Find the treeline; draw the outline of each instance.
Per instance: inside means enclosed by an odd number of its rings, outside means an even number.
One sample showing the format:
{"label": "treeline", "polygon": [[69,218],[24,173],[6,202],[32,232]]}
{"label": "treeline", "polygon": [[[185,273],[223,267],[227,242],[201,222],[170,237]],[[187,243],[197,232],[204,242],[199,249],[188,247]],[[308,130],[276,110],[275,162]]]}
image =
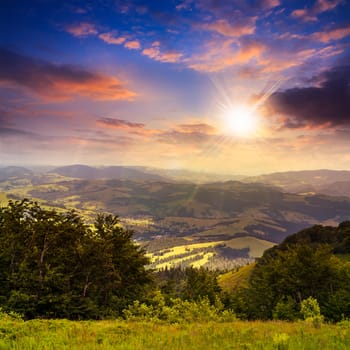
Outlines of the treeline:
{"label": "treeline", "polygon": [[133,232],[122,227],[117,216],[99,214],[93,224],[87,224],[75,211],[61,212],[44,208],[30,200],[11,202],[0,210],[0,308],[8,312],[18,312],[28,319],[37,317],[48,318],[97,319],[116,317],[154,319],[176,322],[183,320],[227,320],[237,317],[243,319],[272,319],[293,320],[313,316],[335,322],[350,317],[350,222],[345,222],[336,227],[315,226],[288,237],[283,243],[268,250],[254,265],[236,273],[242,282],[223,290],[218,283],[219,273],[202,268],[168,269],[156,272],[149,269],[149,261],[143,249],[133,241]]}
{"label": "treeline", "polygon": [[82,318],[101,318],[121,315],[123,309],[137,299],[142,300],[152,286],[153,274],[144,267],[149,263],[144,251],[132,241],[132,232],[121,227],[117,217],[110,215],[98,215],[93,225],[87,225],[75,211],[61,213],[50,209],[46,209],[31,201],[11,202],[0,210],[0,305],[3,309],[19,312],[27,318],[40,317],[81,319]]}

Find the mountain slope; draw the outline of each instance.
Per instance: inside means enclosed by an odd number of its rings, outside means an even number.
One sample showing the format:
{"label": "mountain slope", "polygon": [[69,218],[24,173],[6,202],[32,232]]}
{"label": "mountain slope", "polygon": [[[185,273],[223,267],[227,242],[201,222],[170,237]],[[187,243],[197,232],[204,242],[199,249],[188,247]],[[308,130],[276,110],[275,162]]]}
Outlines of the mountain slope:
{"label": "mountain slope", "polygon": [[72,208],[88,212],[92,215],[97,212],[110,212],[124,217],[139,218],[150,218],[151,223],[136,229],[142,231],[143,239],[158,235],[189,236],[204,240],[227,240],[239,236],[252,236],[279,243],[289,234],[316,223],[335,224],[350,218],[350,199],[323,195],[301,195],[285,193],[274,187],[253,183],[243,183],[235,181],[198,185],[188,183],[146,182],[113,179],[99,180],[66,179],[66,180],[11,189],[8,194],[15,198],[31,197],[45,201],[48,205]]}
{"label": "mountain slope", "polygon": [[350,171],[329,170],[325,169],[323,170],[312,170],[298,171],[280,172],[244,178],[244,181],[250,183],[255,183],[257,182],[272,185],[281,188],[285,191],[294,193],[301,192],[313,192],[318,191],[330,184],[341,181],[350,181]]}
{"label": "mountain slope", "polygon": [[27,177],[32,175],[33,173],[32,171],[28,169],[23,167],[13,166],[10,166],[6,167],[0,168],[0,181],[4,181],[11,178],[16,177],[20,177],[22,178]]}
{"label": "mountain slope", "polygon": [[137,169],[130,167],[118,166],[114,166],[102,167],[98,168],[85,165],[71,165],[57,168],[51,170],[50,173],[55,173],[64,176],[75,178],[85,179],[89,180],[98,179],[122,179],[136,181],[160,181],[166,179],[160,175],[147,173]]}

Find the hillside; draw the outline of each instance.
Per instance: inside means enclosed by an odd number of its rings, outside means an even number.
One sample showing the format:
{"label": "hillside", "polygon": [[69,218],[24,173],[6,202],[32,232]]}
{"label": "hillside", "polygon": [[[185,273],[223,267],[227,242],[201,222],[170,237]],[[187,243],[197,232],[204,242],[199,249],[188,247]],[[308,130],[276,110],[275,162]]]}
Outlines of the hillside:
{"label": "hillside", "polygon": [[322,314],[328,321],[339,321],[349,315],[350,284],[349,283],[350,263],[348,259],[350,252],[350,221],[345,221],[335,227],[316,225],[300,231],[287,237],[283,242],[271,248],[267,249],[251,268],[247,267],[238,271],[221,276],[221,282],[225,290],[231,290],[234,294],[232,300],[237,310],[241,310],[241,315],[250,319],[276,319],[293,320],[299,318],[302,311],[303,301],[308,300],[318,305],[318,314]]}
{"label": "hillside", "polygon": [[[295,193],[302,192],[317,192],[335,195],[349,195],[349,190],[345,193],[339,191],[337,187],[336,183],[341,182],[350,182],[350,171],[343,171],[322,169],[324,170],[312,170],[296,171],[280,172],[249,177],[245,177],[244,181],[250,183],[263,183],[278,187],[287,192],[291,192]],[[331,191],[335,189],[335,193]]]}
{"label": "hillside", "polygon": [[33,172],[27,168],[15,166],[10,166],[6,167],[1,167],[0,170],[0,181],[4,181],[13,178],[22,178],[27,177],[33,175]]}

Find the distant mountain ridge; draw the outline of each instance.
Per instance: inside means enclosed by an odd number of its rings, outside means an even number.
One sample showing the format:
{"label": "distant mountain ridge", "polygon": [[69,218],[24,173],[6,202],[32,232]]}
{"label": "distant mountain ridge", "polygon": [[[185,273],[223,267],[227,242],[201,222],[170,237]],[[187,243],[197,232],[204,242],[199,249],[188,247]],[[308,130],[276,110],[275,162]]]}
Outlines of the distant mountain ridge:
{"label": "distant mountain ridge", "polygon": [[17,177],[23,177],[32,176],[33,174],[34,173],[30,170],[26,168],[17,166],[6,166],[8,167],[4,167],[0,168],[0,181],[4,181],[10,178]]}
{"label": "distant mountain ridge", "polygon": [[[77,179],[73,180],[69,179],[49,185],[35,186],[27,188],[26,196],[43,200],[61,206],[71,205],[80,210],[89,210],[109,212],[117,214],[123,217],[151,217],[158,221],[148,230],[150,235],[164,234],[175,235],[194,235],[198,238],[209,240],[215,237],[227,238],[239,235],[244,236],[249,235],[278,242],[290,233],[318,222],[324,223],[328,221],[336,224],[340,221],[350,219],[350,198],[342,198],[323,195],[302,195],[285,193],[275,187],[256,183],[244,183],[236,181],[198,185],[189,183],[174,183],[159,181],[144,182],[118,179],[94,180]],[[172,222],[170,230],[168,224],[163,225],[161,221]]]}
{"label": "distant mountain ridge", "polygon": [[110,166],[102,167],[98,168],[80,164],[78,165],[73,165],[60,167],[52,169],[49,173],[55,173],[64,176],[69,177],[89,180],[100,179],[122,179],[136,181],[164,181],[169,180],[162,176],[155,174],[150,174],[130,167],[120,166]]}
{"label": "distant mountain ridge", "polygon": [[[316,192],[330,194],[329,188],[334,188],[334,183],[344,182],[350,182],[350,171],[344,170],[335,170],[322,169],[318,170],[311,170],[295,171],[279,172],[268,174],[264,174],[256,176],[247,177],[242,181],[250,183],[258,182],[275,186],[281,188],[285,191],[294,193],[301,192]],[[349,189],[348,194],[350,194],[350,186]],[[336,194],[340,196],[340,193]]]}

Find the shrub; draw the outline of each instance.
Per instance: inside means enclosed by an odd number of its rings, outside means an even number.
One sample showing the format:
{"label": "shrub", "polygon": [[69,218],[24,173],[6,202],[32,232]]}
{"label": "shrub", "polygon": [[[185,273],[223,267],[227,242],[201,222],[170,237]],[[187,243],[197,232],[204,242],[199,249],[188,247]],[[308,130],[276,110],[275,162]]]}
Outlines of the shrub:
{"label": "shrub", "polygon": [[123,312],[124,317],[128,320],[158,320],[173,323],[180,323],[185,322],[187,323],[196,322],[219,321],[224,322],[235,320],[235,314],[230,310],[223,310],[222,304],[216,303],[218,305],[211,305],[207,297],[197,301],[189,301],[176,298],[170,299],[168,305],[166,305],[164,298],[161,294],[156,294],[156,295],[149,304],[141,303],[136,301],[126,309]]}
{"label": "shrub", "polygon": [[282,300],[279,301],[276,305],[273,311],[273,318],[275,319],[292,321],[297,319],[298,318],[297,305],[295,301],[289,295],[286,299]]}
{"label": "shrub", "polygon": [[317,299],[313,298],[314,297],[310,297],[308,298],[303,300],[301,304],[301,313],[306,321],[311,322],[312,322],[315,327],[318,328],[320,327],[323,321],[323,317],[321,314],[319,305]]}

